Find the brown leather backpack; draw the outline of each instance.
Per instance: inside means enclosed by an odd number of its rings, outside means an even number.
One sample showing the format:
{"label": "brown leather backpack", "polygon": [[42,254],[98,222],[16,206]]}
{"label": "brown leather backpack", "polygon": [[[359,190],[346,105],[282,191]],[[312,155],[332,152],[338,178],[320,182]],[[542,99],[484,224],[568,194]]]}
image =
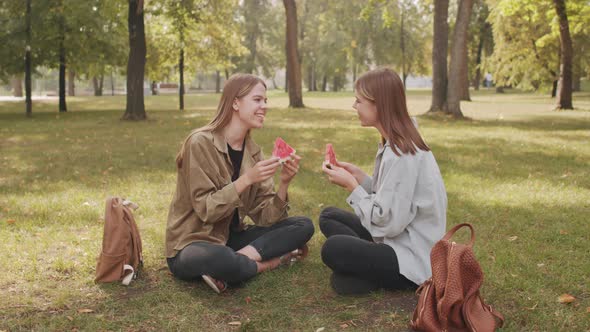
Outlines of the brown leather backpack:
{"label": "brown leather backpack", "polygon": [[[418,303],[411,322],[412,329],[424,331],[474,331],[481,332],[492,331],[503,325],[504,317],[482,301],[479,290],[483,282],[483,273],[473,251],[473,246],[475,239],[475,234],[472,224],[464,223],[455,226],[439,241],[435,244],[431,252],[432,277],[422,284],[415,293],[419,295]],[[465,226],[471,229],[471,241],[467,244],[460,244],[450,241],[455,232]]]}
{"label": "brown leather backpack", "polygon": [[119,197],[109,197],[106,201],[105,221],[102,248],[97,265],[95,282],[111,282],[121,280],[123,285],[128,285],[131,281],[137,277],[139,267],[143,265],[142,246],[140,235],[132,212],[139,207],[136,204]]}

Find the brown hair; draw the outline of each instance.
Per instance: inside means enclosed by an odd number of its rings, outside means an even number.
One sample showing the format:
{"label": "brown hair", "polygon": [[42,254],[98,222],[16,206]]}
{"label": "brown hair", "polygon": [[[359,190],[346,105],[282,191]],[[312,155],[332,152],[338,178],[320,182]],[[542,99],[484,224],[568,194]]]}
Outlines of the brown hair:
{"label": "brown hair", "polygon": [[256,76],[249,74],[242,74],[238,73],[233,75],[225,82],[220,100],[217,108],[217,112],[214,118],[206,125],[196,129],[191,132],[184,141],[181,148],[176,157],[176,163],[178,168],[182,168],[182,164],[185,150],[188,142],[193,135],[199,132],[206,131],[215,131],[228,125],[232,117],[233,111],[233,103],[235,99],[239,99],[245,96],[259,83],[263,85],[266,90],[267,87],[263,80]]}
{"label": "brown hair", "polygon": [[404,87],[399,75],[390,69],[386,68],[381,68],[367,72],[359,77],[355,83],[355,90],[363,97],[376,105],[378,119],[384,130],[387,137],[382,137],[383,143],[387,140],[390,142],[393,152],[399,156],[398,148],[404,154],[408,153],[413,154],[417,153],[417,148],[424,151],[431,151],[420,135],[416,127],[410,117],[407,108]]}

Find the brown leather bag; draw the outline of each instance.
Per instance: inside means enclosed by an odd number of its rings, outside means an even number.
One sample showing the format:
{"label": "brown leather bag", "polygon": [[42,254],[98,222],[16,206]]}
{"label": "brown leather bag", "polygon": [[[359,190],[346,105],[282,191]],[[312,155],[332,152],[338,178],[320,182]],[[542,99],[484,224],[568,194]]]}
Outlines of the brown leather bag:
{"label": "brown leather bag", "polygon": [[[475,239],[475,234],[472,224],[464,223],[455,226],[439,241],[435,244],[431,252],[432,277],[422,284],[415,293],[420,297],[411,322],[411,327],[416,330],[427,331],[475,331],[480,332],[493,331],[503,325],[504,317],[484,302],[480,295],[479,290],[483,282],[483,273],[473,251],[473,246]],[[467,244],[459,244],[450,240],[456,231],[465,226],[471,229],[471,241]]]}
{"label": "brown leather bag", "polygon": [[143,265],[142,246],[140,235],[132,212],[139,207],[136,204],[119,197],[109,197],[106,201],[105,219],[102,249],[101,253],[98,259],[95,282],[111,282],[121,280],[123,285],[128,285],[131,281],[137,277],[139,267]]}

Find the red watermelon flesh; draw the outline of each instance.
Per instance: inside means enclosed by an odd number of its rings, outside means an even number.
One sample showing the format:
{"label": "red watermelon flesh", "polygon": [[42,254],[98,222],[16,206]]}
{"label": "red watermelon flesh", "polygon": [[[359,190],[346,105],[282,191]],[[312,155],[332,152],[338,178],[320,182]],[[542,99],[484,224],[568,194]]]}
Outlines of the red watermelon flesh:
{"label": "red watermelon flesh", "polygon": [[326,144],[325,161],[329,163],[331,165],[336,165],[336,163],[337,163],[335,154],[332,143],[331,145],[330,143]]}
{"label": "red watermelon flesh", "polygon": [[291,155],[295,153],[295,149],[294,149],[285,142],[282,138],[278,137],[277,136],[272,154],[273,157],[279,157],[280,159],[279,161],[282,163],[289,159],[290,159]]}

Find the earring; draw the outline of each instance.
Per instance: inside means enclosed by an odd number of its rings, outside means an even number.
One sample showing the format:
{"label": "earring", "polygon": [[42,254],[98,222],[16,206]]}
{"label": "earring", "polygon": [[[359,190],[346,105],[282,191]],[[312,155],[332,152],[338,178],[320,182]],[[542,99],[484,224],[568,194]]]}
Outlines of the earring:
{"label": "earring", "polygon": [[233,106],[233,109],[236,111],[238,111],[238,107],[235,103]]}

